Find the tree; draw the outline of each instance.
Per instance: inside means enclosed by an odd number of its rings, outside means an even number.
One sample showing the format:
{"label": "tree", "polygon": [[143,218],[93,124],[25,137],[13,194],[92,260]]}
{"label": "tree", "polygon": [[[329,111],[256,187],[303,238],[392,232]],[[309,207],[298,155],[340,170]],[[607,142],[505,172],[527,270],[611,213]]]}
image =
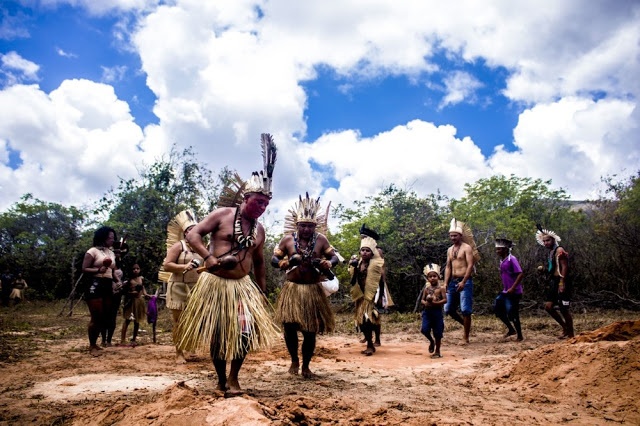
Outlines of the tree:
{"label": "tree", "polygon": [[127,235],[130,251],[123,261],[126,276],[134,263],[139,264],[145,277],[155,282],[159,269],[166,254],[166,227],[170,219],[181,210],[192,209],[198,218],[202,218],[212,210],[217,203],[220,187],[230,178],[231,172],[225,168],[215,180],[211,171],[203,164],[196,161],[196,157],[191,147],[179,152],[173,148],[168,159],[159,159],[150,166],[141,170],[138,179],[121,180],[117,190],[110,190],[98,203],[93,212],[100,217],[106,218],[105,223],[114,228],[120,236]]}
{"label": "tree", "polygon": [[79,230],[85,218],[84,213],[74,207],[65,207],[59,204],[45,202],[35,198],[30,194],[26,194],[5,213],[0,214],[0,252],[3,264],[16,272],[23,272],[32,290],[43,296],[50,298],[66,296],[67,289],[72,280],[71,266],[74,254],[78,248],[81,236]]}
{"label": "tree", "polygon": [[[359,229],[364,222],[368,227],[376,230],[381,237],[377,244],[383,248],[389,289],[399,310],[412,310],[417,296],[424,283],[422,271],[426,264],[432,262],[443,264],[446,259],[447,225],[448,209],[446,205],[447,199],[439,194],[433,194],[420,199],[415,192],[406,191],[390,185],[375,196],[356,203],[356,209],[347,209],[342,206],[337,206],[336,213],[341,221],[340,231],[332,241],[347,258],[358,252],[360,242]],[[341,272],[341,282],[349,282],[347,272]]]}

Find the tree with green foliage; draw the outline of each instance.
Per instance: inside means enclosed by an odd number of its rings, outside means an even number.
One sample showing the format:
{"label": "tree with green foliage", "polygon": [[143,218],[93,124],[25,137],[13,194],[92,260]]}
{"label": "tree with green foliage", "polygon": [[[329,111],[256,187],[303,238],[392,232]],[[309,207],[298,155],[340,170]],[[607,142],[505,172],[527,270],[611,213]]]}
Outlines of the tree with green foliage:
{"label": "tree with green foliage", "polygon": [[174,148],[167,159],[161,159],[141,170],[139,178],[135,179],[121,180],[117,189],[109,191],[98,203],[94,210],[95,216],[104,218],[104,223],[116,229],[120,237],[126,235],[130,250],[123,262],[125,274],[129,272],[134,263],[139,264],[145,277],[155,282],[159,269],[166,254],[166,227],[170,219],[183,209],[192,209],[198,218],[202,218],[212,210],[217,203],[219,193],[222,186],[231,175],[229,169],[224,169],[215,180],[206,165],[197,161],[193,151],[190,147],[178,153]]}
{"label": "tree with green foliage", "polygon": [[[515,242],[514,253],[519,259],[525,275],[526,297],[540,298],[543,286],[536,268],[546,254],[544,250],[535,243],[534,236],[537,224],[555,231],[561,235],[568,236],[567,231],[581,220],[581,214],[570,210],[569,197],[563,189],[555,190],[551,188],[551,180],[546,180],[499,175],[481,179],[472,184],[464,184],[465,195],[459,200],[451,200],[451,216],[468,224],[474,232],[475,239],[482,257],[476,266],[474,298],[487,306],[501,287],[500,278],[497,272],[497,259],[494,247],[494,239],[498,237],[506,237]],[[567,238],[569,245],[564,245],[571,252],[571,238]]]}
{"label": "tree with green foliage", "polygon": [[0,215],[0,255],[2,267],[7,267],[14,272],[22,272],[29,283],[30,291],[36,292],[40,297],[53,298],[64,297],[72,280],[72,270],[71,266],[74,252],[78,250],[81,237],[79,230],[85,218],[84,213],[74,207],[65,207],[59,204],[45,202],[35,198],[30,194],[25,194],[21,200]]}
{"label": "tree with green foliage", "polygon": [[[399,310],[413,310],[416,298],[424,283],[422,271],[425,265],[430,262],[442,264],[446,261],[447,221],[448,214],[447,198],[439,194],[431,195],[420,199],[415,192],[405,191],[391,184],[377,195],[355,203],[356,208],[347,209],[339,205],[335,212],[341,222],[340,230],[331,241],[346,258],[358,253],[360,241],[359,229],[363,223],[380,234],[379,246],[383,248],[389,289]],[[339,276],[343,284],[349,282],[347,272],[341,272]]]}

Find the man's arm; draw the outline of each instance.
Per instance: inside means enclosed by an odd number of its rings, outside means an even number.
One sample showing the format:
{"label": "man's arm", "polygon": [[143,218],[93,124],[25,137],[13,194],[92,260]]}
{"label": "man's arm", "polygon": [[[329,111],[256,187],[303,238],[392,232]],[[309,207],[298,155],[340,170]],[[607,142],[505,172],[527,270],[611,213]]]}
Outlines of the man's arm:
{"label": "man's arm", "polygon": [[470,277],[473,271],[474,261],[473,255],[473,251],[470,245],[464,243],[465,245],[464,250],[464,254],[467,267],[466,268],[465,273],[462,280],[458,285],[458,291],[461,291],[464,287],[465,284]]}
{"label": "man's arm", "polygon": [[320,234],[317,238],[321,240],[322,245],[321,246],[322,253],[324,258],[319,264],[320,268],[325,269],[329,269],[335,266],[340,262],[336,254],[334,248],[330,244],[327,239],[324,235]]}
{"label": "man's arm", "polygon": [[447,259],[445,268],[444,281],[445,288],[448,284],[452,276],[452,270],[451,272],[452,267],[451,260],[451,246],[447,251]]}
{"label": "man's arm", "polygon": [[289,260],[284,258],[289,256],[289,250],[288,243],[292,238],[290,234],[282,238],[278,246],[274,250],[273,255],[271,259],[271,264],[274,268],[278,268],[282,270],[286,270],[289,265]]}
{"label": "man's arm", "polygon": [[558,290],[561,294],[565,288],[565,277],[567,276],[568,270],[567,252],[560,247],[557,254],[558,260],[560,279]]}
{"label": "man's arm", "polygon": [[257,283],[262,292],[266,294],[266,276],[264,256],[263,250],[264,248],[264,230],[260,224],[259,227],[259,231],[262,235],[260,239],[260,243],[253,248],[253,253],[252,258],[253,262],[254,274]]}
{"label": "man's arm", "polygon": [[[214,232],[219,228],[221,219],[224,213],[224,209],[216,209],[192,228],[186,237],[186,239],[194,251],[202,257],[204,261],[204,266],[208,269],[214,266],[218,263],[218,259],[210,253],[208,248],[204,246],[203,236]],[[213,246],[214,242],[213,234],[209,245]]]}

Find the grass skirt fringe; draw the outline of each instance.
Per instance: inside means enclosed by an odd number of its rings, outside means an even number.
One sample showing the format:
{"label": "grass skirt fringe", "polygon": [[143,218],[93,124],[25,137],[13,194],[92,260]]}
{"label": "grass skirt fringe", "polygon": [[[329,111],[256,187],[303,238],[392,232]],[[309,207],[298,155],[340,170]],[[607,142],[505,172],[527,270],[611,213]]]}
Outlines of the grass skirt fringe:
{"label": "grass skirt fringe", "polygon": [[268,348],[275,340],[280,338],[280,332],[275,324],[267,307],[267,302],[260,291],[248,275],[237,280],[222,278],[203,271],[189,296],[185,309],[182,313],[175,334],[176,347],[182,350],[203,353],[210,351],[211,343],[215,342],[219,350],[218,354],[211,354],[220,359],[231,360],[243,357],[247,351],[254,351]]}
{"label": "grass skirt fringe", "polygon": [[173,310],[184,310],[186,306],[186,302],[188,297],[191,290],[196,284],[192,282],[187,283],[179,281],[169,281],[166,293],[166,308]]}
{"label": "grass skirt fringe", "polygon": [[335,328],[335,319],[327,297],[319,284],[297,284],[286,280],[277,301],[276,308],[276,322],[281,323],[298,323],[301,331],[319,333],[332,332]]}
{"label": "grass skirt fringe", "polygon": [[381,324],[381,320],[379,314],[377,314],[377,310],[374,315],[374,302],[365,299],[365,298],[361,298],[355,302],[355,321],[358,326],[362,325],[365,320],[365,313],[366,315],[366,319],[369,319],[373,324],[377,325]]}

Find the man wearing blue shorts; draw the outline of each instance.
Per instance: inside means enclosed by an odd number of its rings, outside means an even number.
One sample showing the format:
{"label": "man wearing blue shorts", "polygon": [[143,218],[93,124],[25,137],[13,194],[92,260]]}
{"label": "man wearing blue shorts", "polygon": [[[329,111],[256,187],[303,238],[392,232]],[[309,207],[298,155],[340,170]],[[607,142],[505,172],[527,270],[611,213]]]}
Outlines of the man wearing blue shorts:
{"label": "man wearing blue shorts", "polygon": [[449,231],[449,237],[453,245],[448,248],[444,282],[447,290],[447,301],[444,308],[446,314],[464,326],[464,342],[468,345],[471,326],[471,319],[473,303],[473,282],[471,277],[476,259],[475,250],[475,245],[471,231],[464,223],[453,219]]}

